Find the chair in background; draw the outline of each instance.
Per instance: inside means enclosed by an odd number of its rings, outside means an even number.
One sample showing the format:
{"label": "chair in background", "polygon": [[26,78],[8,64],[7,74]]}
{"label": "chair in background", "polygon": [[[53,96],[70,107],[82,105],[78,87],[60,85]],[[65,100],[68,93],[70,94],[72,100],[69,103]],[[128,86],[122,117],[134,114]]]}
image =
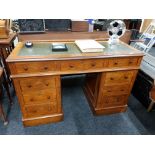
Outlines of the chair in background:
{"label": "chair in background", "polygon": [[138,40],[136,40],[134,45],[132,46],[135,48],[145,52],[148,52],[152,47],[155,43],[155,23],[151,23],[141,36],[140,36]]}
{"label": "chair in background", "polygon": [[151,102],[147,110],[149,112],[150,112],[155,104],[155,86],[151,89],[150,94],[150,96],[149,94],[151,101]]}

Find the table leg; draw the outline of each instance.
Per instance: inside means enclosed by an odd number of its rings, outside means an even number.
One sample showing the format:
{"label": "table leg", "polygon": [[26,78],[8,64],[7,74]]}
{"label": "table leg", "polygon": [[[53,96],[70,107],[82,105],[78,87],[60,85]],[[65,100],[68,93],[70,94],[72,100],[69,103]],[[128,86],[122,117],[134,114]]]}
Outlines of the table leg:
{"label": "table leg", "polygon": [[147,110],[149,113],[151,111],[155,103],[154,101],[152,101],[149,106]]}
{"label": "table leg", "polygon": [[4,125],[7,125],[8,123],[7,119],[4,113],[1,101],[0,102],[0,114],[2,118],[3,122],[4,120]]}

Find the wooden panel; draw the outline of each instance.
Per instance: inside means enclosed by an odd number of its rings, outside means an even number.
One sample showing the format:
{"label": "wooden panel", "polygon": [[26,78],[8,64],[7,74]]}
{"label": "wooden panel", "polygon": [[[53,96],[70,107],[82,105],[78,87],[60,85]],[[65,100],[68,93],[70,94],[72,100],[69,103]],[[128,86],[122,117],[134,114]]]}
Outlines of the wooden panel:
{"label": "wooden panel", "polygon": [[113,85],[117,85],[124,84],[122,83],[130,84],[130,82],[131,82],[134,75],[134,71],[126,71],[122,72],[118,71],[119,72],[109,72],[105,74],[105,80],[104,85],[106,86]]}
{"label": "wooden panel", "polygon": [[52,76],[48,77],[48,76],[46,77],[41,77],[43,78],[36,77],[38,78],[34,77],[30,78],[31,79],[23,78],[19,80],[19,81],[21,89],[23,92],[37,91],[41,89],[43,90],[46,89],[51,89],[56,87],[56,80],[55,82],[56,78],[55,76],[51,77]]}
{"label": "wooden panel", "polygon": [[47,104],[41,105],[25,106],[25,111],[26,113],[25,114],[26,118],[35,117],[39,117],[40,116],[53,114],[57,112],[57,109],[56,104],[52,104],[51,103]]}
{"label": "wooden panel", "polygon": [[28,63],[24,62],[20,62],[15,64],[17,73],[31,73],[40,72],[44,72],[55,71],[56,69],[56,63],[53,61],[49,61],[51,62],[45,61],[47,62],[30,62]]}
{"label": "wooden panel", "polygon": [[109,64],[108,67],[112,67],[116,68],[119,67],[117,68],[121,67],[125,67],[129,66],[127,67],[134,66],[140,65],[138,64],[139,60],[138,58],[114,58],[109,60]]}
{"label": "wooden panel", "polygon": [[49,123],[58,122],[63,120],[63,113],[61,112],[62,113],[49,115],[33,118],[24,118],[22,119],[23,123],[23,124],[25,127],[29,126],[33,126],[45,124]]}

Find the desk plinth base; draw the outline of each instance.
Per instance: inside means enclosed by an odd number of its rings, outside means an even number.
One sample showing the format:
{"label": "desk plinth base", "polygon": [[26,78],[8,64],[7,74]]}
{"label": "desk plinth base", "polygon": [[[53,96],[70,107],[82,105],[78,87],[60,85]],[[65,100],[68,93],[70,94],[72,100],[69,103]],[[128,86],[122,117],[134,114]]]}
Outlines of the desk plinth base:
{"label": "desk plinth base", "polygon": [[127,105],[123,106],[118,106],[112,107],[102,108],[98,109],[100,108],[95,108],[94,104],[95,106],[94,99],[89,88],[90,87],[85,86],[84,89],[83,89],[87,99],[90,107],[94,115],[105,115],[112,114],[116,113],[125,112],[127,108]]}
{"label": "desk plinth base", "polygon": [[57,114],[45,116],[32,118],[25,118],[27,119],[23,118],[22,120],[24,127],[33,126],[35,126],[45,124],[51,123],[58,122],[63,120],[63,113],[59,113],[61,114]]}

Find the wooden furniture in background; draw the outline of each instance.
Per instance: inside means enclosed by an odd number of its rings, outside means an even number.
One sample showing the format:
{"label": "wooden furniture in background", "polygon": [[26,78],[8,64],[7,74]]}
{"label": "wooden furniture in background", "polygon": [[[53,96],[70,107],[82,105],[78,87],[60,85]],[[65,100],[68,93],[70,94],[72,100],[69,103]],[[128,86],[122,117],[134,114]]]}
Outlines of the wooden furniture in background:
{"label": "wooden furniture in background", "polygon": [[83,20],[79,21],[81,20],[77,21],[79,20],[72,20],[71,23],[72,23],[71,26],[72,24],[71,31],[74,32],[88,32],[89,28],[89,25],[87,21]]}
{"label": "wooden furniture in background", "polygon": [[[102,39],[108,40],[109,36],[107,32],[105,31],[101,31],[97,32],[97,31],[95,32],[47,32],[43,34],[18,34],[19,41],[23,42],[28,41],[40,41],[38,42],[43,41],[62,41],[69,40],[73,41],[77,39],[93,39],[104,40]],[[121,40],[122,41],[128,44],[129,44],[131,35],[131,31],[127,30],[124,35],[120,38]]]}
{"label": "wooden furniture in background", "polygon": [[7,117],[4,112],[2,102],[2,90],[3,92],[2,84],[6,90],[9,100],[9,107],[7,111],[9,111],[11,107],[12,103],[13,104],[9,89],[9,88],[4,75],[3,69],[4,68],[0,67],[0,115],[2,118],[4,122],[4,125],[7,125],[8,124]]}
{"label": "wooden furniture in background", "polygon": [[0,39],[0,56],[2,60],[3,65],[6,78],[9,83],[11,83],[10,78],[10,72],[8,67],[6,63],[6,59],[10,53],[11,53],[14,48],[14,41],[17,36],[16,33],[11,33],[13,34],[10,34],[9,38],[5,39]]}
{"label": "wooden furniture in background", "polygon": [[[92,53],[82,53],[77,47],[74,42],[68,40],[66,44],[69,50],[68,52],[60,52],[58,53],[52,52],[50,48],[51,42],[34,42],[34,46],[30,49],[25,47],[23,43],[19,43],[14,50],[7,59],[8,64],[11,72],[11,77],[13,80],[16,92],[20,105],[23,117],[22,119],[24,126],[33,126],[53,122],[59,121],[63,119],[63,112],[61,102],[61,86],[60,75],[79,74],[87,73],[86,83],[84,89],[86,95],[94,113],[98,115],[103,114],[108,114],[126,111],[128,98],[132,87],[143,56],[142,52],[137,50],[122,42],[120,44],[117,48],[110,48],[107,42],[99,42],[105,46],[104,52]],[[32,52],[27,52],[30,50]]]}
{"label": "wooden furniture in background", "polygon": [[0,18],[0,39],[7,39],[9,36],[10,29],[9,20],[1,20]]}
{"label": "wooden furniture in background", "polygon": [[154,19],[144,19],[141,26],[140,31],[142,34],[144,32],[151,23],[153,20]]}

